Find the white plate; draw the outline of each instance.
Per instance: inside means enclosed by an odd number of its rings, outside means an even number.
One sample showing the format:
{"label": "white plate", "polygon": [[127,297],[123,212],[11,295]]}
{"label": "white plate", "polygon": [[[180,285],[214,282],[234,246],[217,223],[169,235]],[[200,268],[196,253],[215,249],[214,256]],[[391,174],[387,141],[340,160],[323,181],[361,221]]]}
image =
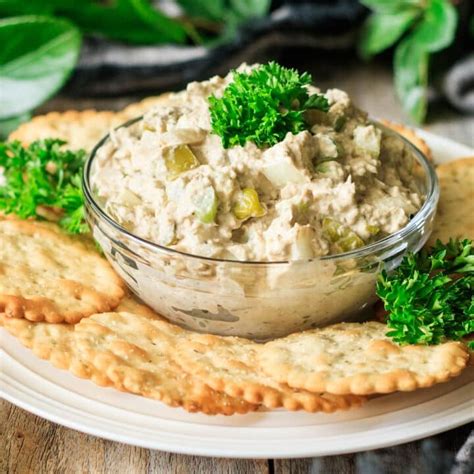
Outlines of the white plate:
{"label": "white plate", "polygon": [[[453,381],[427,389],[405,394],[398,393],[374,399],[360,409],[328,415],[322,414],[292,413],[284,411],[262,412],[230,417],[190,414],[180,409],[172,409],[158,402],[100,387],[53,367],[47,362],[38,359],[1,328],[2,365],[0,376],[0,394],[7,400],[29,411],[54,422],[100,437],[144,447],[179,453],[240,458],[279,458],[333,455],[377,448],[407,442],[447,430],[474,420],[474,369],[469,370]],[[474,150],[438,136],[420,132],[432,148],[438,162],[474,154]]]}

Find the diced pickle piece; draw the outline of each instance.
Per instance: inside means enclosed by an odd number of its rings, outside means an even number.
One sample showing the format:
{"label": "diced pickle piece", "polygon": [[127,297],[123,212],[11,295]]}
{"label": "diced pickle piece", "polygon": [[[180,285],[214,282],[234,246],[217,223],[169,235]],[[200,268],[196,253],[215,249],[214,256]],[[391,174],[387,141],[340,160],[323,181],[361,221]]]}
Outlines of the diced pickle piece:
{"label": "diced pickle piece", "polygon": [[373,236],[377,235],[380,231],[380,228],[376,226],[370,225],[368,225],[367,228],[368,233]]}
{"label": "diced pickle piece", "polygon": [[261,205],[258,194],[255,189],[251,188],[244,188],[239,195],[237,201],[234,206],[233,211],[234,215],[239,219],[244,220],[253,217],[262,217],[266,212],[265,208]]}
{"label": "diced pickle piece", "polygon": [[336,132],[340,132],[344,127],[347,121],[347,119],[345,116],[341,115],[340,115],[336,117],[334,121],[333,126]]}
{"label": "diced pickle piece", "polygon": [[188,145],[180,145],[173,148],[168,151],[165,156],[165,161],[166,167],[169,173],[169,178],[174,179],[184,172],[197,167],[200,165],[199,161],[191,150]]}
{"label": "diced pickle piece", "polygon": [[218,203],[218,199],[214,189],[212,186],[207,186],[197,195],[193,199],[195,207],[195,214],[198,219],[202,222],[208,224],[214,222],[217,213]]}
{"label": "diced pickle piece", "polygon": [[330,218],[323,218],[323,233],[326,238],[343,252],[345,252],[356,249],[364,245],[364,242],[356,233]]}

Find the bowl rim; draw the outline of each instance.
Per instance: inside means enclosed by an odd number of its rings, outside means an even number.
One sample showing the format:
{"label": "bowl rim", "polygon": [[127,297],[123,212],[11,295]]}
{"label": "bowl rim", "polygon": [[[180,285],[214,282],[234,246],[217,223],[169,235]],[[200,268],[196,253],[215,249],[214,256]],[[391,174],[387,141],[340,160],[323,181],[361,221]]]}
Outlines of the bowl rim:
{"label": "bowl rim", "polygon": [[[408,224],[398,231],[381,239],[359,248],[346,252],[301,260],[258,261],[215,258],[189,253],[163,246],[133,233],[124,228],[105,212],[93,197],[90,181],[90,174],[93,162],[98,150],[110,139],[110,132],[105,135],[94,147],[89,154],[84,166],[82,177],[82,187],[86,205],[90,206],[99,217],[110,225],[117,231],[138,244],[147,247],[153,251],[205,262],[253,265],[283,266],[302,262],[329,261],[337,262],[341,260],[366,257],[370,255],[379,253],[385,249],[391,248],[392,244],[402,241],[423,225],[427,217],[437,205],[440,193],[439,183],[435,169],[424,153],[404,136],[376,120],[369,120],[385,133],[396,137],[404,142],[412,151],[419,164],[421,165],[426,176],[427,186],[424,203]],[[127,121],[113,129],[114,130],[133,125],[143,119],[143,115]]]}

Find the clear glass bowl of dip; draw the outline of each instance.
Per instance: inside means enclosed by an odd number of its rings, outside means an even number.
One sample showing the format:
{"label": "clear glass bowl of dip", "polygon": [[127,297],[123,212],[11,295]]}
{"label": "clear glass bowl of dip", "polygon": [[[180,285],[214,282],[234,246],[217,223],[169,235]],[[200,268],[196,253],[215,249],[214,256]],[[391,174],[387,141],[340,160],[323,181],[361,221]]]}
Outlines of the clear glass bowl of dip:
{"label": "clear glass bowl of dip", "polygon": [[[87,218],[95,238],[113,267],[137,296],[159,313],[175,323],[196,331],[245,337],[264,340],[283,336],[293,332],[339,322],[363,318],[364,313],[376,300],[375,285],[378,272],[383,265],[388,270],[395,268],[407,251],[418,251],[426,242],[431,232],[439,195],[438,181],[433,167],[422,153],[404,138],[384,126],[377,124],[386,133],[398,137],[411,152],[409,156],[415,179],[419,180],[421,190],[425,197],[423,206],[403,229],[380,240],[349,252],[302,261],[260,262],[223,260],[191,255],[158,245],[131,233],[106,214],[92,190],[90,178],[97,150],[109,140],[109,136],[104,137],[93,150],[85,166],[83,183]],[[129,126],[141,119],[137,119],[123,125]]]}

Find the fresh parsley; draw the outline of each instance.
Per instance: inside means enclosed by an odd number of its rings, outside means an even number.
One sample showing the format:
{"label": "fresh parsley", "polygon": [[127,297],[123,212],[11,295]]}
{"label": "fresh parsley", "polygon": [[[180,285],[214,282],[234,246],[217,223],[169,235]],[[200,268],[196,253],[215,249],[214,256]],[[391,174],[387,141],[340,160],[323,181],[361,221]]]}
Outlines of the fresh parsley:
{"label": "fresh parsley", "polygon": [[364,5],[373,10],[372,14],[368,17],[361,31],[358,47],[361,56],[368,59],[390,47],[395,45],[393,64],[396,92],[404,108],[416,122],[420,123],[424,121],[427,111],[427,90],[428,86],[430,55],[446,48],[454,41],[458,22],[458,15],[456,9],[449,0],[360,0]]}
{"label": "fresh parsley", "polygon": [[74,151],[66,150],[63,146],[66,142],[56,139],[37,140],[25,148],[19,141],[7,142],[0,142],[0,211],[8,214],[12,213],[23,219],[31,217],[40,218],[45,215],[56,217],[60,226],[70,233],[83,233],[88,231],[88,227],[85,221],[81,180],[81,175],[86,155],[84,150]]}
{"label": "fresh parsley", "polygon": [[233,81],[225,89],[222,97],[209,96],[211,123],[214,133],[221,137],[223,146],[227,148],[237,145],[243,146],[247,141],[251,141],[260,147],[273,145],[284,139],[288,132],[295,134],[307,129],[308,125],[305,120],[305,112],[309,109],[316,109],[326,112],[329,108],[329,103],[325,96],[318,94],[309,95],[307,87],[312,81],[311,75],[307,73],[300,74],[296,70],[283,67],[275,62],[271,62],[253,69],[249,72],[233,72]]}
{"label": "fresh parsley", "polygon": [[[400,344],[437,344],[448,339],[458,340],[474,333],[474,247],[471,240],[466,239],[461,241],[452,239],[446,246],[439,241],[430,251],[423,250],[417,254],[410,253],[403,260],[400,266],[392,273],[388,274],[384,271],[380,274],[377,286],[377,294],[383,300],[385,308],[388,312],[387,325],[391,330],[387,335]],[[471,341],[470,346],[474,348]]]}

